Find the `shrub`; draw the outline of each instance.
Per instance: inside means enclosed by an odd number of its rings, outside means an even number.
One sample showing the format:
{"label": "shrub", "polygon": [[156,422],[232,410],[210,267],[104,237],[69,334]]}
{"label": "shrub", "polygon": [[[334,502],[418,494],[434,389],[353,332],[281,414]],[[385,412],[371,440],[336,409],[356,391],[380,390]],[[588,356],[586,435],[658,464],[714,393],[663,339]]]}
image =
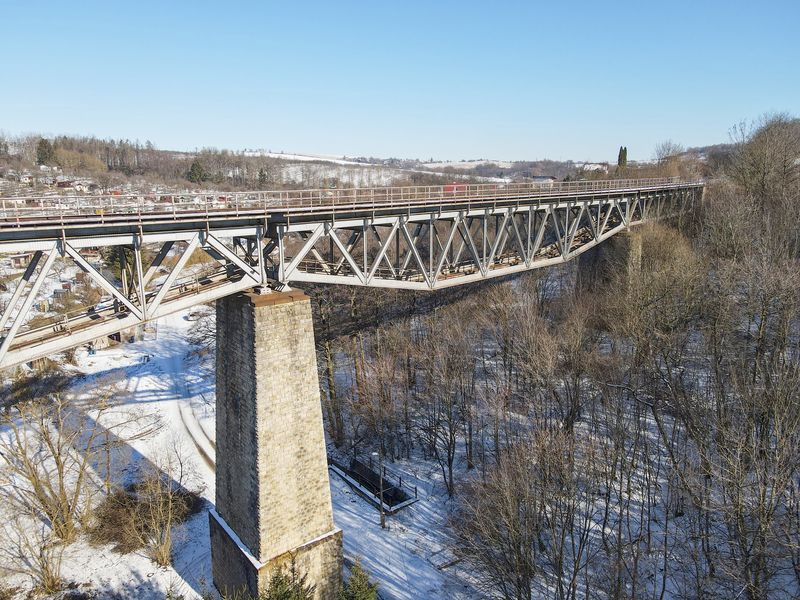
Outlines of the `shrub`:
{"label": "shrub", "polygon": [[145,547],[154,562],[162,566],[169,564],[171,552],[171,527],[181,523],[201,510],[203,501],[199,494],[178,486],[172,481],[166,481],[163,474],[148,474],[137,484],[113,490],[97,507],[94,514],[95,523],[89,532],[90,541],[95,544],[112,544],[115,551],[125,554]]}

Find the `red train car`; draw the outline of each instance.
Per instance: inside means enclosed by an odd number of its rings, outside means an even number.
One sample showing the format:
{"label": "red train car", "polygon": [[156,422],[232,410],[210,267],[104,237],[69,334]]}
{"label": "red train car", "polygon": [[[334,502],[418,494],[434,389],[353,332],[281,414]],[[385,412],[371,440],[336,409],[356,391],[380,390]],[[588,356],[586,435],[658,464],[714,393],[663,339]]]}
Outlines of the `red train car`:
{"label": "red train car", "polygon": [[445,184],[443,187],[443,193],[463,193],[467,192],[468,184],[464,183],[458,183],[452,182],[454,183]]}

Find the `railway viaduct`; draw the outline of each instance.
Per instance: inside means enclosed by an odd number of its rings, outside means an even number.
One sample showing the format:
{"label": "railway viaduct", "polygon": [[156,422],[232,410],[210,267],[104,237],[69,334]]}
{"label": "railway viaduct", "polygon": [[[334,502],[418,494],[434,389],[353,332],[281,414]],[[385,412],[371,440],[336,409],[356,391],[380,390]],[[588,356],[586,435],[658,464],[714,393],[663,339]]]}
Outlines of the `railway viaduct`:
{"label": "railway viaduct", "polygon": [[[681,213],[702,198],[703,183],[672,178],[533,184],[491,184],[204,194],[5,198],[0,206],[0,253],[21,253],[28,261],[0,318],[0,370],[33,361],[196,305],[216,301],[217,323],[216,387],[217,417],[216,504],[210,514],[213,578],[219,590],[245,589],[254,595],[267,584],[270,572],[293,558],[316,586],[318,598],[334,598],[342,570],[342,532],[333,524],[309,298],[289,286],[306,282],[431,290],[564,263],[637,224]],[[31,324],[30,313],[57,260],[72,262],[108,295],[102,303]],[[118,249],[120,273],[114,276],[89,258],[97,248]],[[199,253],[208,260],[194,265]]]}

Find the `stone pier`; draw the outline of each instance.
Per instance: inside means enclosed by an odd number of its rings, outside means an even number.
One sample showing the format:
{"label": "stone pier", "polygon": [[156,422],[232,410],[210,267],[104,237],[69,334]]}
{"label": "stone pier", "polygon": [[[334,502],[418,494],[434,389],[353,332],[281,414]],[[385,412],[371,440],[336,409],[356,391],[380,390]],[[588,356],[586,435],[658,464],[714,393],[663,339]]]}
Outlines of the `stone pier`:
{"label": "stone pier", "polygon": [[316,586],[316,599],[334,600],[342,578],[342,534],[333,522],[311,312],[309,297],[299,292],[261,294],[241,294],[217,300],[216,417],[216,510],[210,514],[213,581],[219,591],[230,594],[244,592],[254,596],[266,588],[272,571],[295,560],[298,572],[308,574],[308,583]]}
{"label": "stone pier", "polygon": [[[616,276],[624,274],[627,281],[632,280],[641,271],[642,247],[642,237],[640,232],[628,230],[616,234],[601,244],[581,254],[578,260],[578,282],[580,286],[592,290],[599,284],[606,283]],[[624,273],[619,272],[622,267]]]}

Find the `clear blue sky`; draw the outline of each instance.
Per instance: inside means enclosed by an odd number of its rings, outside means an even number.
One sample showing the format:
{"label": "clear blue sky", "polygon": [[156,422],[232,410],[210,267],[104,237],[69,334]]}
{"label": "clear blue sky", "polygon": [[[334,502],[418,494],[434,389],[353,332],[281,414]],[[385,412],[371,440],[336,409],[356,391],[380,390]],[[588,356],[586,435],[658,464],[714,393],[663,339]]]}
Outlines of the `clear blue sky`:
{"label": "clear blue sky", "polygon": [[737,1],[544,2],[427,0],[208,2],[91,0],[46,2],[0,0],[0,129],[13,134],[33,132],[86,134],[153,141],[159,148],[190,149],[199,147],[258,148],[313,153],[455,159],[485,157],[499,159],[615,159],[618,145],[628,145],[630,159],[649,159],[657,142],[670,138],[687,146],[727,141],[730,126],[774,110],[800,114],[800,1]]}

